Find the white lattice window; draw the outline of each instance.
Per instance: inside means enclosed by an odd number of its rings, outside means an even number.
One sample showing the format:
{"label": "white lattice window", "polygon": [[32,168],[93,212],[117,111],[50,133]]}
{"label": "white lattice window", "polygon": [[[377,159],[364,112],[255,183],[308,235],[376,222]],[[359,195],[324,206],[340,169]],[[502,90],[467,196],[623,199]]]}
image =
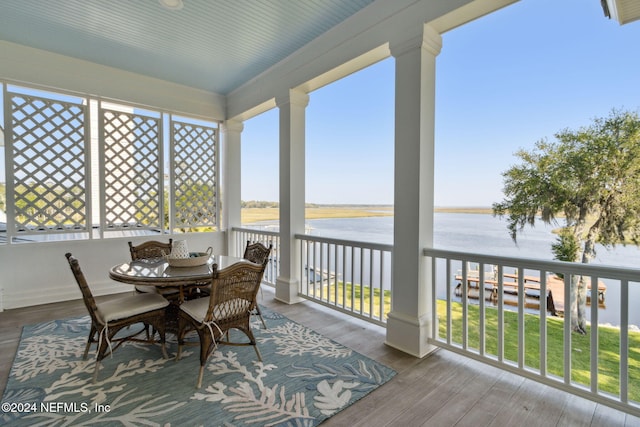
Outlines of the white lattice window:
{"label": "white lattice window", "polygon": [[171,121],[172,137],[172,170],[173,184],[172,189],[174,210],[173,215],[173,223],[174,229],[212,228],[217,226],[218,211],[217,198],[217,128],[177,121]]}
{"label": "white lattice window", "polygon": [[163,211],[162,162],[161,123],[160,117],[152,117],[132,112],[126,112],[102,107],[100,111],[102,129],[104,161],[102,177],[104,188],[102,200],[105,229],[124,229],[129,228],[162,229],[164,220]]}
{"label": "white lattice window", "polygon": [[9,229],[21,234],[35,234],[88,231],[91,227],[87,220],[90,207],[87,203],[88,172],[85,160],[87,143],[85,122],[86,110],[85,99],[66,97],[68,101],[39,95],[34,93],[22,93],[18,88],[6,91],[5,107],[9,112],[10,120],[6,127],[6,136],[10,142],[6,153],[8,157],[7,220]]}
{"label": "white lattice window", "polygon": [[68,239],[84,239],[165,233],[170,230],[174,232],[210,231],[216,228],[219,215],[218,190],[217,145],[218,131],[216,123],[183,117],[177,118],[168,113],[112,103],[86,96],[50,92],[32,88],[1,84],[5,123],[0,123],[4,127],[6,166],[6,203],[0,196],[0,210],[6,209],[7,232],[0,226],[0,242],[23,242]]}

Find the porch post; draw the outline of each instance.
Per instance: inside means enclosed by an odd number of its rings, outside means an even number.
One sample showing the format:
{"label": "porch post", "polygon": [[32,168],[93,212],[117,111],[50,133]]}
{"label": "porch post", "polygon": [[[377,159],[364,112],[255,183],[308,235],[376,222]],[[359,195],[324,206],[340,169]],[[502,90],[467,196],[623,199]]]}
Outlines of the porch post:
{"label": "porch post", "polygon": [[225,145],[224,180],[223,206],[223,227],[226,231],[227,253],[232,256],[236,255],[238,250],[235,239],[233,235],[232,228],[241,226],[241,133],[244,126],[242,122],[237,120],[227,120],[222,127]]}
{"label": "porch post", "polygon": [[435,89],[435,60],[441,49],[441,36],[430,26],[424,24],[421,35],[390,46],[391,53],[396,58],[395,97],[394,235],[392,305],[387,324],[386,344],[418,357],[422,357],[435,349],[427,340],[431,332],[432,317],[431,308],[430,267],[422,253],[423,247],[433,247],[434,165]]}
{"label": "porch post", "polygon": [[280,274],[276,281],[276,289],[275,298],[289,304],[302,301],[298,296],[300,277],[300,250],[294,236],[299,233],[304,233],[305,219],[305,109],[308,104],[309,97],[306,93],[294,90],[290,90],[285,96],[276,98],[276,104],[279,109],[279,151],[279,167],[280,171],[279,184],[280,246],[277,254],[280,265]]}

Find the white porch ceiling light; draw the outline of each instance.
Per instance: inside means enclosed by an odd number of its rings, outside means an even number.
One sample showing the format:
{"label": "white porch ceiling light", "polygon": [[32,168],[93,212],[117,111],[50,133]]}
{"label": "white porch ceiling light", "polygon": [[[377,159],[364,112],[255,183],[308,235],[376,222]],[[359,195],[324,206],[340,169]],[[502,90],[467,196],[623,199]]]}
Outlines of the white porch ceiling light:
{"label": "white porch ceiling light", "polygon": [[184,6],[183,0],[159,0],[160,5],[164,8],[170,10],[179,10],[183,8]]}

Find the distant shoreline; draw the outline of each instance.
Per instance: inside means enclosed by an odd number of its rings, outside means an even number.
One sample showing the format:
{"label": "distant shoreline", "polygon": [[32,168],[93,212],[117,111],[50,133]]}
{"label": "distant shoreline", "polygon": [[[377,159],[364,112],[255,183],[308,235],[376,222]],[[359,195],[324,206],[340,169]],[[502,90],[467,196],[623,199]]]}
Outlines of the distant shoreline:
{"label": "distant shoreline", "polygon": [[[393,206],[389,205],[310,205],[305,208],[305,219],[355,218],[372,217],[382,217],[393,216],[394,212]],[[245,208],[241,209],[242,224],[249,224],[257,222],[279,220],[279,210],[275,207],[267,207],[265,208]],[[434,212],[439,213],[487,214],[492,214],[492,209],[489,207],[436,207]]]}
{"label": "distant shoreline", "polygon": [[434,212],[441,213],[458,213],[479,214],[493,214],[493,209],[490,207],[436,207]]}

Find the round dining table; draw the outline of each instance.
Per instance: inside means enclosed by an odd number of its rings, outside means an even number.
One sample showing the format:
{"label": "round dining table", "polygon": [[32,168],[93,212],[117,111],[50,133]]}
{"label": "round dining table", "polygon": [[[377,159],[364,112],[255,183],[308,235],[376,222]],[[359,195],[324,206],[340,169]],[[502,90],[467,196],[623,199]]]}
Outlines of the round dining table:
{"label": "round dining table", "polygon": [[183,303],[186,288],[209,286],[211,282],[213,265],[217,264],[219,270],[245,260],[241,258],[222,255],[211,255],[204,265],[189,267],[180,267],[170,266],[167,260],[160,257],[126,262],[115,265],[109,270],[109,277],[113,280],[138,286],[147,286],[159,288],[177,289],[179,293],[178,303]]}

